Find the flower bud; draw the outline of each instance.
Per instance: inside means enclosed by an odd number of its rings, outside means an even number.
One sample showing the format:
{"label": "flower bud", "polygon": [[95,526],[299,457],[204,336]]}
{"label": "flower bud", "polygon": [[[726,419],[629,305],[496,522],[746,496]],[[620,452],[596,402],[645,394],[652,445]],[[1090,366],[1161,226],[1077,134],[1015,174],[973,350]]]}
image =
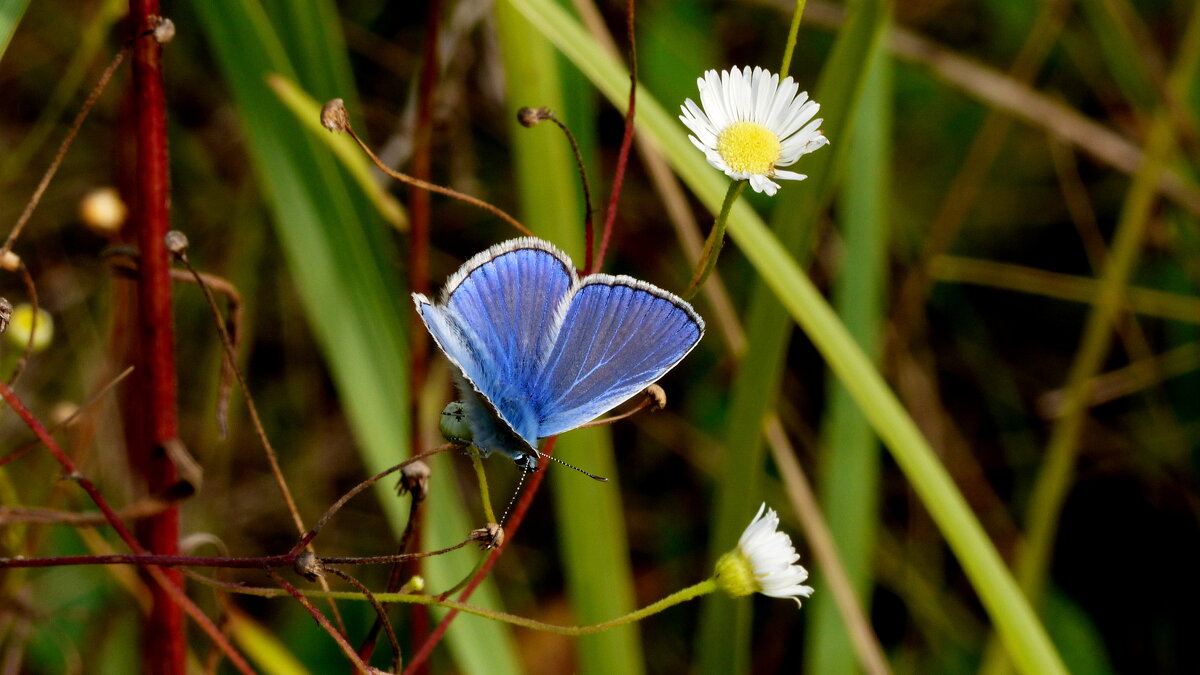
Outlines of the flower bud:
{"label": "flower bud", "polygon": [[34,313],[31,305],[23,303],[13,308],[8,329],[6,334],[10,342],[19,348],[24,349],[30,340],[31,333],[33,334],[32,349],[35,353],[41,351],[51,344],[54,333],[53,319],[50,313],[43,309],[39,308],[35,328],[34,321]]}

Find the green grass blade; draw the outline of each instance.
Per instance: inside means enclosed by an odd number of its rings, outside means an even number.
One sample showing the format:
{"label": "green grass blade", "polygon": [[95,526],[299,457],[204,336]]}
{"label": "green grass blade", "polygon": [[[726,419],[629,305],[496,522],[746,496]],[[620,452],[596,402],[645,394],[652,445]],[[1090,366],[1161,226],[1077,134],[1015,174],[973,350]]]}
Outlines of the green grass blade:
{"label": "green grass blade", "polygon": [[383,218],[398,229],[407,230],[407,217],[401,204],[372,177],[370,162],[357,145],[348,135],[328,132],[320,122],[320,114],[323,103],[311,97],[291,80],[279,75],[268,76],[268,83],[296,118],[298,122],[331,150]]}
{"label": "green grass blade", "polygon": [[[626,532],[610,432],[602,427],[565,433],[557,443],[556,456],[612,479],[605,485],[554,465],[547,480],[553,492],[562,558],[574,622],[588,624],[609,620],[636,609]],[[527,130],[513,120],[509,123],[522,221],[536,233],[552,240],[572,255],[577,264],[582,264],[584,211],[576,166],[565,137],[548,124]],[[563,81],[571,76],[549,42],[535,31],[510,5],[498,4],[495,11],[505,66],[509,108],[546,105],[559,112],[569,110],[580,117],[565,120],[578,130],[591,125],[588,107],[564,100]],[[578,654],[577,672],[601,675],[608,673],[636,674],[644,671],[638,628],[635,624],[576,639]]]}
{"label": "green grass blade", "polygon": [[29,0],[0,0],[0,58],[2,58],[15,31],[28,5]]}
{"label": "green grass blade", "polygon": [[281,640],[266,628],[243,613],[235,611],[229,614],[229,629],[236,644],[261,671],[268,675],[308,675],[309,671],[303,665]]}
{"label": "green grass blade", "polygon": [[[879,358],[887,312],[888,243],[890,206],[891,62],[883,52],[877,52],[868,69],[867,85],[846,144],[852,147],[847,172],[850,177],[840,195],[840,212],[844,214],[842,260],[834,291],[834,304],[847,330],[876,362]],[[848,575],[859,598],[869,610],[875,536],[879,521],[880,453],[877,437],[844,386],[835,380],[830,387],[829,408],[822,427],[819,489],[819,500]],[[852,653],[852,643],[831,595],[826,593],[813,597],[809,627],[806,673],[845,673],[849,667],[845,655]]]}
{"label": "green grass blade", "polygon": [[[736,204],[730,218],[730,234],[849,391],[892,454],[955,553],[1018,666],[1026,673],[1061,673],[1065,670],[1046,633],[978,522],[913,421],[815,287],[747,203]],[[627,82],[627,74],[594,43],[571,17],[544,0],[509,0],[594,82],[599,90],[619,107],[625,102],[621,82]],[[639,92],[639,110],[642,133],[660,148],[677,172],[711,211],[719,207],[727,180],[708,165],[687,140],[675,119],[647,92]]]}

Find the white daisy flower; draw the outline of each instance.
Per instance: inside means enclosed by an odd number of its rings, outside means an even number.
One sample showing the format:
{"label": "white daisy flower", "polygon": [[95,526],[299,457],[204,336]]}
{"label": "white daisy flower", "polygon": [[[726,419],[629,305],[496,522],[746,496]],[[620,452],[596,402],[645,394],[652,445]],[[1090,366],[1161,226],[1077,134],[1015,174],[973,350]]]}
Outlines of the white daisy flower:
{"label": "white daisy flower", "polygon": [[721,557],[716,564],[716,581],[721,588],[733,597],[740,597],[757,592],[771,597],[792,598],[800,605],[800,597],[810,597],[815,589],[801,583],[808,579],[808,571],[802,566],[795,564],[799,558],[789,537],[778,530],[779,520],[775,510],[767,509],[764,502],[756,516],[740,537],[737,548]]}
{"label": "white daisy flower", "polygon": [[800,157],[827,144],[828,140],[819,129],[822,119],[813,119],[821,106],[809,99],[806,92],[797,93],[799,87],[790,76],[779,82],[779,76],[760,67],[722,71],[710,70],[697,80],[700,93],[701,107],[688,98],[684,103],[680,120],[694,133],[688,137],[705,155],[710,164],[735,180],[747,179],[755,191],[774,195],[780,186],[771,179],[804,180],[805,175],[776,168],[794,164]]}

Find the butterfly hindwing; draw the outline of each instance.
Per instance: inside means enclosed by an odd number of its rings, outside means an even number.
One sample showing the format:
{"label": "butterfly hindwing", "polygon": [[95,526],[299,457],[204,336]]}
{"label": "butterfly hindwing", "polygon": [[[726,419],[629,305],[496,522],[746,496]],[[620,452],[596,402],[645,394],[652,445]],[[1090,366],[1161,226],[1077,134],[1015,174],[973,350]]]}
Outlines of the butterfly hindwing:
{"label": "butterfly hindwing", "polygon": [[687,302],[661,289],[629,277],[597,274],[584,278],[564,303],[553,345],[542,364],[534,388],[532,404],[538,419],[538,435],[544,437],[570,430],[615,407],[658,379],[677,363],[697,344],[704,331],[704,323]]}

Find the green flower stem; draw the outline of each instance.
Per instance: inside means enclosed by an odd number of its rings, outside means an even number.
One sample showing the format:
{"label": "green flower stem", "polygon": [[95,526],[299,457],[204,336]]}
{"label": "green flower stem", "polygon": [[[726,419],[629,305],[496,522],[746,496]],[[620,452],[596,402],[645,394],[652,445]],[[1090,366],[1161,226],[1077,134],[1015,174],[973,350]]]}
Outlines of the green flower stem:
{"label": "green flower stem", "polygon": [[722,206],[706,241],[699,262],[687,289],[683,295],[684,299],[689,300],[697,293],[709,276],[714,268],[725,238],[728,217],[734,203],[748,182],[744,179],[731,182],[726,193]]}
{"label": "green flower stem", "polygon": [[787,76],[795,47],[802,15],[806,4],[806,0],[797,0],[792,16],[787,40],[779,74],[780,80]]}
{"label": "green flower stem", "polygon": [[[443,600],[434,595],[395,593],[376,593],[374,598],[382,603],[400,603],[417,604],[455,610],[509,624],[559,635],[576,636],[597,633],[640,620],[679,604],[716,591],[718,587],[715,577],[685,588],[647,606],[613,620],[586,626],[564,626],[546,623],[506,613],[486,609],[450,600]],[[289,596],[285,590],[274,588],[246,587],[220,581],[198,574],[188,574],[191,578],[230,592],[268,598]],[[366,596],[357,591],[331,591],[299,590],[302,595],[309,598],[330,598],[342,600],[367,600]]]}
{"label": "green flower stem", "polygon": [[467,453],[471,458],[473,467],[480,487],[481,499],[486,518],[488,523],[498,523],[495,516],[491,503],[490,492],[481,459],[477,452],[472,451]]}

